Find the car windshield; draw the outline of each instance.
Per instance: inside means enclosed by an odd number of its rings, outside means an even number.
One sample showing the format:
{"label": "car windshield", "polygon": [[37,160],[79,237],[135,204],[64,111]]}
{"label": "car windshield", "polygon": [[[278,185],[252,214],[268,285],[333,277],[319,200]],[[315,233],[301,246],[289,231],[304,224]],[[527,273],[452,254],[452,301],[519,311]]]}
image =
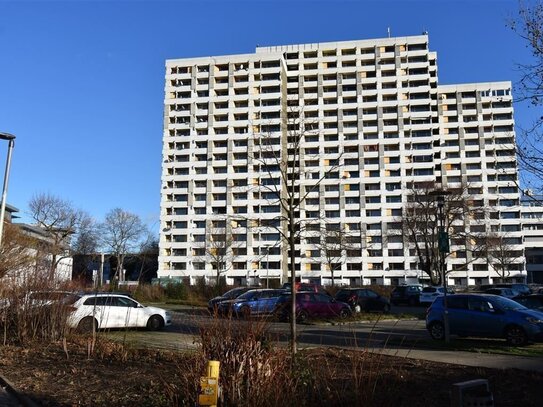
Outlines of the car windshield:
{"label": "car windshield", "polygon": [[436,292],[437,289],[434,287],[426,287],[422,289],[422,292],[425,293],[432,293]]}
{"label": "car windshield", "polygon": [[223,297],[230,298],[235,298],[245,289],[241,288],[236,288],[231,290],[230,290],[224,294],[223,293]]}
{"label": "car windshield", "polygon": [[337,293],[336,298],[341,300],[342,299],[346,299],[350,297],[350,296],[354,294],[353,292],[345,290],[342,290]]}
{"label": "car windshield", "polygon": [[243,294],[236,298],[242,300],[252,299],[256,294],[256,292],[254,291],[247,291],[247,292]]}
{"label": "car windshield", "polygon": [[498,308],[502,310],[526,310],[527,308],[515,301],[502,297],[496,297],[491,299],[492,304],[496,306],[496,308]]}
{"label": "car windshield", "polygon": [[72,294],[65,297],[61,300],[62,303],[68,305],[74,304],[76,302],[81,298],[81,296],[76,294]]}

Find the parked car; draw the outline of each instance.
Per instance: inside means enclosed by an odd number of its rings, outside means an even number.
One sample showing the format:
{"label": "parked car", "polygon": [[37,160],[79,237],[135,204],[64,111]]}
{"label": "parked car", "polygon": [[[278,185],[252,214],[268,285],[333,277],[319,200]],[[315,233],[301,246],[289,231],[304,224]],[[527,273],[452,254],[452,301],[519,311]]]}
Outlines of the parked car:
{"label": "parked car", "polygon": [[495,286],[497,285],[492,284],[483,284],[475,287],[474,291],[480,293],[484,293],[486,290],[497,287]]}
{"label": "parked car", "polygon": [[497,283],[494,287],[501,288],[509,288],[517,292],[518,294],[523,295],[528,295],[532,293],[532,291],[530,287],[526,284],[520,283]]}
{"label": "parked car", "polygon": [[536,310],[541,311],[543,311],[543,293],[541,294],[537,294],[523,295],[515,297],[514,300],[527,308]]}
{"label": "parked car", "polygon": [[[419,299],[419,303],[422,305],[429,305],[438,297],[443,296],[445,291],[444,287],[439,287],[429,286],[423,288],[420,294]],[[447,288],[447,294],[455,294],[454,290]]]}
{"label": "parked car", "polygon": [[[457,294],[447,299],[448,317],[450,333],[454,335],[494,338],[505,338],[510,345],[521,346],[530,341],[543,341],[543,313],[529,309],[514,301],[500,296],[484,294]],[[438,297],[428,309],[426,317],[426,326],[432,338],[436,340],[444,340],[443,305],[443,297]]]}
{"label": "parked car", "polygon": [[221,302],[221,307],[229,307],[229,309],[223,309],[222,312],[225,313],[231,312],[233,315],[240,316],[247,318],[254,315],[268,315],[273,313],[278,299],[284,292],[284,290],[274,289],[255,289],[246,292],[235,299]]}
{"label": "parked car", "polygon": [[26,295],[25,299],[30,306],[37,306],[50,305],[55,303],[62,302],[67,298],[76,294],[75,292],[71,291],[43,290],[45,291],[31,291]]}
{"label": "parked car", "polygon": [[390,301],[369,288],[343,288],[338,291],[335,297],[336,301],[344,302],[350,305],[352,311],[358,312],[363,311],[367,312],[372,311],[379,311],[390,312]]}
{"label": "parked car", "polygon": [[422,290],[422,285],[418,284],[411,284],[409,285],[401,285],[394,288],[391,294],[391,303],[394,305],[398,305],[404,303],[414,306],[419,304],[419,300],[420,294]]}
{"label": "parked car", "polygon": [[[328,293],[321,285],[313,283],[306,283],[296,282],[295,284],[296,292],[310,291],[319,293],[328,294]],[[281,288],[284,290],[290,291],[291,289],[291,283],[284,283]]]}
{"label": "parked car", "polygon": [[248,291],[257,287],[237,287],[230,290],[219,296],[213,298],[208,301],[208,308],[209,312],[214,313],[219,311],[219,305],[222,301],[231,300],[236,298]]}
{"label": "parked car", "polygon": [[171,317],[170,313],[161,308],[145,306],[125,295],[112,294],[108,293],[92,293],[75,295],[65,299],[64,303],[71,306],[73,310],[68,318],[68,325],[83,332],[90,332],[96,329],[113,328],[128,328],[145,327],[151,330],[159,330],[171,324]]}
{"label": "parked car", "polygon": [[533,292],[529,285],[521,283],[497,283],[495,284],[486,284],[478,286],[475,291],[483,293],[487,292],[487,290],[497,288],[507,288],[511,289],[515,291],[519,294],[527,295]]}
{"label": "parked car", "polygon": [[70,296],[74,295],[74,292],[70,291],[54,290],[44,290],[36,291],[32,290],[22,294],[18,297],[0,299],[0,308],[14,307],[26,310],[35,310],[50,306],[63,302],[63,300]]}
{"label": "parked car", "polygon": [[515,298],[520,294],[514,290],[510,288],[501,288],[497,287],[495,288],[491,288],[487,290],[483,293],[496,295],[511,299]]}
{"label": "parked car", "polygon": [[[311,292],[301,292],[296,294],[296,317],[298,322],[305,322],[307,319],[315,317],[335,317],[346,318],[352,314],[349,304],[343,302],[337,301],[329,295]],[[274,313],[281,320],[288,320],[291,314],[291,294],[285,293],[278,299]]]}

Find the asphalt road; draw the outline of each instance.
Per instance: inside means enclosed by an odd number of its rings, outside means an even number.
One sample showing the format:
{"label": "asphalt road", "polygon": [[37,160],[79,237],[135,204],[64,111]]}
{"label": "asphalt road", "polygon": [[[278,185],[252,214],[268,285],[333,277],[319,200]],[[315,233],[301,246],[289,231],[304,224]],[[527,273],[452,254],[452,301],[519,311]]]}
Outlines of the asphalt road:
{"label": "asphalt road", "polygon": [[[407,340],[412,343],[418,339],[429,339],[423,320],[390,320],[386,319],[373,322],[344,322],[337,320],[331,323],[323,322],[303,324],[297,324],[298,340],[301,346],[332,346],[362,348],[382,347],[388,344],[398,345]],[[188,307],[184,309],[177,309],[173,314],[172,325],[166,328],[165,332],[179,333],[194,336],[198,335],[199,329],[206,326],[221,329],[219,326],[233,325],[234,329],[247,330],[252,324],[256,329],[259,324],[265,323],[273,340],[280,342],[288,342],[290,334],[290,327],[288,323],[268,321],[264,318],[257,318],[247,321],[240,319],[213,319],[202,309]],[[413,309],[397,309],[392,312],[400,314],[405,314]],[[424,312],[422,308],[414,309],[417,313]]]}
{"label": "asphalt road", "polygon": [[[399,319],[344,323],[338,320],[333,324],[319,323],[297,324],[298,348],[327,346],[342,347],[402,357],[454,364],[501,369],[514,368],[532,371],[543,371],[543,356],[521,356],[505,354],[467,352],[463,351],[431,349],[426,347],[430,338],[425,328],[425,320],[415,319]],[[258,330],[260,326],[266,327],[270,340],[287,347],[290,337],[290,328],[288,323],[272,322],[257,318],[247,321],[240,319],[211,318],[205,309],[188,307],[174,306],[172,325],[159,332],[126,330],[109,332],[106,334],[128,343],[132,342],[137,346],[175,350],[195,349],[200,339],[200,330],[208,328],[215,334],[221,335],[224,329],[230,329],[233,334],[251,329]],[[424,308],[394,307],[392,312],[403,316],[407,314],[425,315]]]}

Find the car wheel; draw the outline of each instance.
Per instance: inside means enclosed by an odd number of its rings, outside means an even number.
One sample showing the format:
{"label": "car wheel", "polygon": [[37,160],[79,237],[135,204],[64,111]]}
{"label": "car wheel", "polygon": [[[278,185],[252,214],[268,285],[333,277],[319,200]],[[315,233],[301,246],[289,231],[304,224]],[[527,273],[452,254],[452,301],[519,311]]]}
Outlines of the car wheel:
{"label": "car wheel", "polygon": [[163,318],[159,315],[152,315],[149,319],[146,326],[148,330],[151,330],[156,331],[161,330],[164,326],[164,322]]}
{"label": "car wheel", "polygon": [[91,333],[96,331],[98,327],[98,324],[95,318],[89,316],[82,319],[79,323],[77,328],[80,333]]}
{"label": "car wheel", "polygon": [[416,306],[418,302],[416,299],[417,298],[412,297],[410,299],[409,297],[408,304],[411,306]]}
{"label": "car wheel", "polygon": [[528,341],[525,331],[520,327],[515,325],[516,326],[511,326],[506,329],[505,333],[505,337],[509,345],[514,346],[521,346],[525,345]]}
{"label": "car wheel", "polygon": [[342,309],[341,309],[339,313],[339,317],[342,319],[345,319],[351,315],[351,311],[345,308],[344,308]]}
{"label": "car wheel", "polygon": [[443,323],[437,321],[432,323],[429,327],[429,332],[432,339],[437,340],[443,340],[445,337],[445,332]]}
{"label": "car wheel", "polygon": [[392,301],[392,305],[397,306],[399,305],[399,302],[395,301]]}
{"label": "car wheel", "polygon": [[385,304],[383,308],[383,312],[385,313],[389,313],[391,308],[390,305],[391,304]]}
{"label": "car wheel", "polygon": [[302,310],[298,313],[297,318],[298,322],[300,322],[302,323],[307,321],[308,317],[308,313],[306,311]]}

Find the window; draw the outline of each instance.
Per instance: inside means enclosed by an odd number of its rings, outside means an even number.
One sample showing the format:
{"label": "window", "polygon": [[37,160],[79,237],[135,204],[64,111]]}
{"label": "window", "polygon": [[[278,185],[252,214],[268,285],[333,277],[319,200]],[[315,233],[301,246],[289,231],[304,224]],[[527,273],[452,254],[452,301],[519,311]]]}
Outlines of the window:
{"label": "window", "polygon": [[401,203],[401,195],[396,195],[394,196],[387,196],[386,198],[386,202],[389,203]]}
{"label": "window", "polygon": [[466,297],[456,296],[448,296],[447,299],[447,304],[449,308],[456,309],[467,309],[467,299]]}
{"label": "window", "polygon": [[472,311],[484,312],[488,312],[491,310],[493,310],[493,306],[488,301],[481,298],[473,297],[469,297],[468,300],[468,309]]}

